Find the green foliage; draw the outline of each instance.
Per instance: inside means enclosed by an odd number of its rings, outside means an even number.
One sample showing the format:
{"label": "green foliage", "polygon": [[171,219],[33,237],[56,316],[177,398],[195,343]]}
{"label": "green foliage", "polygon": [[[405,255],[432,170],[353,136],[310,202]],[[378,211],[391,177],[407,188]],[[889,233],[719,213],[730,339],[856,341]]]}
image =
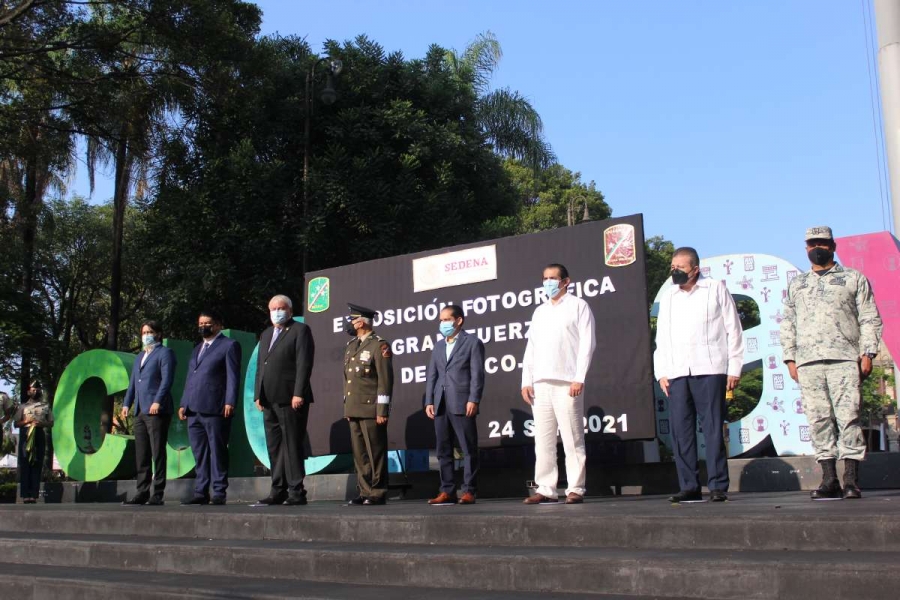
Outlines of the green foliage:
{"label": "green foliage", "polygon": [[761,321],[758,304],[753,300],[745,296],[735,295],[736,306],[741,324],[744,331],[748,330],[760,324]]}
{"label": "green foliage", "polygon": [[886,409],[890,407],[894,401],[886,391],[894,386],[894,376],[889,374],[881,367],[874,367],[869,377],[864,380],[861,387],[861,395],[860,418],[863,425],[867,427],[876,426],[883,421]]}
{"label": "green foliage", "polygon": [[728,402],[727,409],[727,421],[734,422],[750,414],[757,405],[762,396],[763,386],[763,368],[759,367],[743,373],[739,383],[733,392],[733,399]]}

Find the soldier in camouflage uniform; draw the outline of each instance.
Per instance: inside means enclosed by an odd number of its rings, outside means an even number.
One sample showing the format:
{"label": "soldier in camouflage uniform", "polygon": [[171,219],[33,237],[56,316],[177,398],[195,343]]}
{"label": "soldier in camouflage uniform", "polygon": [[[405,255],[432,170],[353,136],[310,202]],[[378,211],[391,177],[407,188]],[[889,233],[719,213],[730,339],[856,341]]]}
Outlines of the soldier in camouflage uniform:
{"label": "soldier in camouflage uniform", "polygon": [[350,313],[345,319],[345,332],[355,337],[347,344],[344,360],[344,416],[349,422],[352,448],[358,484],[358,496],[350,501],[350,505],[376,505],[385,503],[388,484],[387,453],[388,449],[387,430],[393,384],[392,357],[388,341],[372,332],[372,321],[376,311],[349,303]]}
{"label": "soldier in camouflage uniform", "polygon": [[[841,266],[834,261],[835,242],[830,227],[821,226],[807,229],[805,239],[811,270],[796,277],[790,284],[784,302],[784,318],[781,324],[781,340],[784,360],[793,379],[800,383],[803,409],[810,426],[811,438],[823,475],[822,484],[810,494],[813,499],[862,497],[857,483],[858,463],[864,459],[866,448],[859,419],[861,381],[871,373],[873,360],[876,355],[882,328],[882,324],[868,280],[858,271]],[[837,477],[835,461],[839,458],[844,461],[843,492]],[[838,422],[836,432],[832,420]]]}

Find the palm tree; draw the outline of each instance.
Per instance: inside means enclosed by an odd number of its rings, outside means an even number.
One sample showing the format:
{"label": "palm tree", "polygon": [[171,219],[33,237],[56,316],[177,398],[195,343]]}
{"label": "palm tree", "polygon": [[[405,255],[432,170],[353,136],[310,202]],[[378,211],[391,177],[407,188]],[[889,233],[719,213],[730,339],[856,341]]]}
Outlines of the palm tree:
{"label": "palm tree", "polygon": [[518,159],[533,167],[536,171],[547,167],[556,162],[556,157],[544,136],[543,125],[540,116],[528,99],[516,91],[506,88],[490,91],[490,79],[502,56],[501,46],[494,34],[488,31],[477,36],[461,54],[454,50],[447,50],[444,61],[463,86],[476,96],[476,117],[479,127],[498,154]]}

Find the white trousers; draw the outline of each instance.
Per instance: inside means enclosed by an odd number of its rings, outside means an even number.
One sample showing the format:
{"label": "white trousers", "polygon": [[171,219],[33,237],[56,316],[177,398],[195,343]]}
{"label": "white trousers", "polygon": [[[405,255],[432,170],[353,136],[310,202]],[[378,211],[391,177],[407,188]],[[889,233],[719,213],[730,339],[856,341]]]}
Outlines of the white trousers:
{"label": "white trousers", "polygon": [[565,454],[566,475],[568,484],[565,494],[574,493],[585,496],[586,454],[585,450],[583,417],[584,411],[583,394],[575,398],[569,396],[570,383],[558,381],[543,381],[534,383],[535,396],[533,405],[535,452],[536,461],[535,470],[535,481],[538,493],[544,496],[554,498],[558,496],[557,488],[558,478],[557,455],[557,429],[561,438]]}

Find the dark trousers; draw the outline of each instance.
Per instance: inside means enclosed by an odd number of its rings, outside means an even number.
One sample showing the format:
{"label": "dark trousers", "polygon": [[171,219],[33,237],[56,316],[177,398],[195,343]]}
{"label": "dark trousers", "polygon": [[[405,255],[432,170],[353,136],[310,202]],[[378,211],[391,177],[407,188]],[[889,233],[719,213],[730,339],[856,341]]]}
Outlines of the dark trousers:
{"label": "dark trousers", "polygon": [[33,460],[29,461],[26,452],[27,437],[29,427],[20,427],[19,434],[17,461],[20,486],[20,498],[31,498],[35,499],[39,498],[42,471],[46,448],[45,428],[37,427],[34,432],[34,438]]}
{"label": "dark trousers", "polygon": [[299,410],[295,410],[289,405],[271,405],[265,408],[263,412],[267,447],[270,463],[272,481],[271,485],[272,495],[287,492],[294,497],[307,496],[303,483],[305,475],[305,453],[304,449],[309,409],[309,405],[305,402]]}
{"label": "dark trousers", "polygon": [[453,495],[456,490],[454,472],[453,449],[453,440],[455,436],[464,455],[464,476],[462,488],[463,492],[476,493],[476,479],[479,467],[476,418],[451,413],[447,409],[447,401],[442,401],[436,412],[434,422],[437,443],[436,450],[440,465],[441,486],[440,491]]}
{"label": "dark trousers", "polygon": [[152,473],[153,490],[155,495],[163,495],[166,483],[167,455],[167,438],[172,415],[168,414],[151,415],[139,412],[135,417],[133,426],[135,441],[135,448],[137,469],[136,480],[136,490],[138,494],[149,493]]}
{"label": "dark trousers", "polygon": [[693,491],[701,488],[697,455],[696,425],[698,416],[704,434],[706,447],[706,463],[709,490],[727,491],[729,486],[727,459],[724,443],[723,427],[726,410],[725,396],[727,375],[683,376],[669,381],[669,416],[671,427],[674,454],[681,491]]}
{"label": "dark trousers", "polygon": [[209,489],[211,485],[213,497],[225,498],[228,485],[228,446],[232,419],[219,414],[204,414],[188,412],[188,431],[191,448],[195,459],[195,496],[209,497]]}
{"label": "dark trousers", "polygon": [[376,419],[360,418],[349,418],[349,424],[352,450],[357,477],[357,486],[360,497],[378,499],[385,497],[388,489],[387,432],[387,425],[378,425]]}

